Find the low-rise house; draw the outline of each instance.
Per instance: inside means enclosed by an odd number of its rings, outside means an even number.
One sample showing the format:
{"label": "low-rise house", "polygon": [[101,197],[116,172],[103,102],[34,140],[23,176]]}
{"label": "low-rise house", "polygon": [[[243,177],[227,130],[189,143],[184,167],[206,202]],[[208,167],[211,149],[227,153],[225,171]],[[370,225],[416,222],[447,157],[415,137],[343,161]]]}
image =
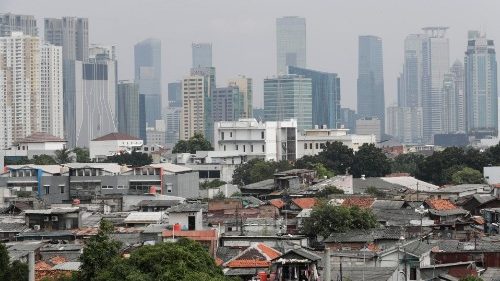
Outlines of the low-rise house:
{"label": "low-rise house", "polygon": [[90,159],[95,161],[100,162],[104,160],[108,157],[124,153],[130,153],[137,150],[141,148],[143,144],[143,140],[136,137],[121,133],[114,132],[97,138],[90,141],[89,148],[89,153]]}
{"label": "low-rise house", "polygon": [[81,220],[82,210],[78,207],[63,207],[59,208],[54,208],[35,210],[26,210],[25,213],[26,219],[26,223],[31,229],[44,231],[61,230],[68,230],[77,228],[81,227]]}
{"label": "low-rise house", "polygon": [[128,226],[137,227],[146,226],[150,224],[158,224],[162,223],[165,218],[166,217],[164,212],[132,212],[125,218],[124,223]]}
{"label": "low-rise house", "polygon": [[442,199],[429,199],[424,202],[425,208],[427,206],[430,218],[434,220],[436,224],[444,224],[455,221],[456,219],[465,217],[465,216],[469,215],[469,212],[453,204],[450,200]]}
{"label": "low-rise house", "polygon": [[333,186],[341,190],[346,194],[353,194],[353,175],[341,175],[337,176],[327,179],[321,179],[316,183],[310,186],[304,191],[299,192],[302,194],[315,194],[322,191],[327,187]]}
{"label": "low-rise house", "polygon": [[460,204],[463,208],[471,213],[471,215],[481,215],[481,210],[491,208],[500,208],[500,199],[490,194],[475,194],[463,199]]}
{"label": "low-rise house", "polygon": [[271,261],[281,256],[282,253],[263,243],[258,243],[249,247],[239,254],[223,264],[223,271],[226,276],[238,276],[244,280],[248,280],[255,276],[259,272],[265,272],[267,273],[271,264]]}
{"label": "low-rise house", "polygon": [[143,200],[139,202],[138,206],[141,212],[159,212],[168,210],[168,209],[181,203],[179,200]]}
{"label": "low-rise house", "polygon": [[386,228],[380,228],[365,230],[354,230],[344,233],[334,233],[328,237],[323,242],[327,248],[337,251],[341,250],[346,251],[357,251],[361,250],[380,251],[394,246],[403,234],[401,227],[388,227]]}
{"label": "low-rise house", "polygon": [[203,208],[201,204],[197,203],[190,204],[181,204],[170,208],[168,212],[169,216],[169,225],[179,225],[182,230],[187,230],[191,231],[198,230],[202,230],[203,228],[202,224],[203,218]]}
{"label": "low-rise house", "polygon": [[467,242],[463,242],[456,240],[441,240],[436,243],[437,247],[432,251],[431,255],[436,264],[441,264],[461,262],[475,262],[476,266],[487,268],[491,267],[496,268],[500,267],[500,244],[475,239]]}
{"label": "low-rise house", "polygon": [[488,234],[500,234],[500,208],[488,208],[482,210],[482,215],[484,219],[485,222],[484,227],[484,232]]}
{"label": "low-rise house", "polygon": [[300,280],[317,281],[321,280],[319,274],[319,265],[318,265],[322,258],[316,254],[303,248],[294,248],[273,259],[271,268],[270,275],[273,276],[275,281],[279,281],[292,280],[296,278],[295,280]]}
{"label": "low-rise house", "polygon": [[449,186],[433,190],[428,192],[430,198],[433,199],[435,198],[440,199],[449,199],[455,201],[463,197],[470,196],[476,194],[491,194],[491,186],[484,184],[462,184],[460,185]]}
{"label": "low-rise house", "polygon": [[20,216],[0,215],[0,241],[9,241],[14,240],[15,236],[20,233],[28,230],[28,226],[26,224],[24,216]]}

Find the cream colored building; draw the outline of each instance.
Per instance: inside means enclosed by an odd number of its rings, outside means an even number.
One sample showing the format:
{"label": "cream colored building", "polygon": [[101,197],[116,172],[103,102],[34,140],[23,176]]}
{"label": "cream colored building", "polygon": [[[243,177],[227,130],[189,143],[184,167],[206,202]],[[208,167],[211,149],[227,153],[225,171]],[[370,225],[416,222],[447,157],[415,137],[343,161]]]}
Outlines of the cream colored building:
{"label": "cream colored building", "polygon": [[40,61],[41,59],[39,38],[25,35],[21,32],[12,32],[12,36],[0,37],[0,79],[0,148],[5,148],[33,133],[41,131],[41,129],[40,74]]}
{"label": "cream colored building", "polygon": [[205,88],[205,76],[193,75],[183,79],[182,86],[182,104],[183,106],[180,121],[180,140],[187,140],[197,132],[203,134],[205,131],[205,102],[204,98]]}
{"label": "cream colored building", "polygon": [[248,78],[245,76],[240,76],[237,78],[231,79],[227,82],[229,86],[235,86],[239,88],[239,91],[243,98],[243,109],[242,113],[241,118],[253,118],[253,95],[252,78]]}

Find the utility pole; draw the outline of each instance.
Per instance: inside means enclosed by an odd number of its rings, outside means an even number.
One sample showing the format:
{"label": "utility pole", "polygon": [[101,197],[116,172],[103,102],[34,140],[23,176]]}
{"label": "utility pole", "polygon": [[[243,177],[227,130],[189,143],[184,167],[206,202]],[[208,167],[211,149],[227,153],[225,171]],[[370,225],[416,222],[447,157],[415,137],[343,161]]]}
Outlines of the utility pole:
{"label": "utility pole", "polygon": [[416,187],[417,197],[417,201],[419,201],[419,182],[417,181]]}

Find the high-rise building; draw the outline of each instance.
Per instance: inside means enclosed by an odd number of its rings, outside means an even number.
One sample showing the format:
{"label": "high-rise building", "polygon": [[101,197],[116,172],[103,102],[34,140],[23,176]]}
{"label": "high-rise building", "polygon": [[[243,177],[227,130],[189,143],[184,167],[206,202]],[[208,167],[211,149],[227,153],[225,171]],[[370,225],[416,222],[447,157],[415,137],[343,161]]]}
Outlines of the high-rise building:
{"label": "high-rise building", "polygon": [[76,88],[75,103],[76,145],[80,147],[88,147],[91,140],[117,131],[116,96],[117,75],[116,66],[116,61],[107,55],[103,54],[91,58],[86,62],[75,61],[75,84]]}
{"label": "high-rise building", "polygon": [[355,110],[348,108],[341,108],[341,114],[340,112],[341,118],[341,128],[349,129],[351,133],[354,133],[355,131],[356,118],[356,114]]}
{"label": "high-rise building", "polygon": [[306,66],[306,22],[305,18],[290,16],[276,19],[276,40],[277,54],[276,52],[277,60],[277,75],[283,75],[287,73],[287,66],[295,66],[305,68]]}
{"label": "high-rise building", "polygon": [[64,138],[64,114],[63,110],[64,106],[63,99],[63,70],[62,47],[48,44],[43,44],[41,47],[41,65],[40,72],[41,76],[40,90],[41,112],[41,131],[60,138]]}
{"label": "high-rise building", "polygon": [[288,70],[289,74],[301,75],[307,78],[310,78],[312,82],[312,119],[313,125],[321,127],[325,125],[329,128],[335,129],[340,127],[340,79],[336,73],[329,73],[311,70],[292,66],[288,66]]}
{"label": "high-rise building", "polygon": [[138,86],[135,82],[131,81],[119,81],[117,87],[117,110],[118,132],[137,137],[140,137],[139,128],[139,91]]}
{"label": "high-rise building", "polygon": [[282,75],[277,77],[264,79],[264,119],[267,121],[281,121],[291,119],[297,119],[297,127],[299,131],[312,128],[312,83],[310,78],[296,75]]}
{"label": "high-rise building", "polygon": [[217,88],[213,91],[212,96],[212,119],[214,122],[225,121],[236,121],[242,117],[243,105],[243,98],[240,92],[238,87],[229,86],[222,88]]}
{"label": "high-rise building", "polygon": [[166,144],[169,148],[173,148],[175,145],[179,140],[181,113],[182,115],[182,108],[180,107],[168,107],[164,112],[165,118],[164,118],[166,126]]}
{"label": "high-rise building", "polygon": [[196,133],[205,134],[205,94],[206,80],[204,76],[196,75],[192,75],[183,79],[182,90],[182,102],[183,100],[182,112],[180,120],[180,129],[179,140],[187,140]]}
{"label": "high-rise building", "polygon": [[162,60],[161,55],[161,40],[149,38],[138,43],[134,47],[135,71],[135,80],[139,87],[139,93],[145,95],[146,119],[148,126],[153,126],[156,120],[161,120],[161,76],[162,78],[161,64]]}
{"label": "high-rise building", "polygon": [[[214,125],[212,113],[212,95],[216,87],[216,71],[214,67],[199,67],[195,68],[192,68],[190,72],[190,76],[200,76],[204,77],[203,83],[203,87],[204,103],[203,101],[204,109],[203,111],[204,115],[202,117],[204,121],[204,135],[207,140],[211,142],[213,141],[213,134],[214,132],[213,127]],[[184,95],[184,88],[183,93]]]}
{"label": "high-rise building", "polygon": [[197,68],[212,67],[212,44],[210,43],[193,43],[192,46],[192,68]]}
{"label": "high-rise building", "polygon": [[[76,96],[77,90],[76,81],[82,77],[77,77],[77,73],[76,69],[80,67],[82,63],[88,59],[89,52],[88,31],[88,19],[84,18],[64,17],[60,19],[54,18],[46,18],[44,21],[44,35],[45,41],[53,45],[62,46],[63,72],[63,93],[64,115],[64,126],[65,136],[68,143],[69,147],[75,147],[77,131],[76,122]],[[81,63],[76,63],[78,61]]]}
{"label": "high-rise building", "polygon": [[426,35],[422,34],[410,34],[405,38],[404,45],[404,64],[403,71],[400,82],[400,86],[401,98],[398,99],[398,105],[401,107],[422,107],[422,86],[423,64],[423,49],[424,43],[427,39]]}
{"label": "high-rise building", "polygon": [[465,105],[466,105],[464,88],[465,84],[464,77],[464,68],[462,64],[458,59],[451,68],[449,74],[445,74],[443,84],[443,134],[458,133],[466,133],[466,110]]}
{"label": "high-rise building", "polygon": [[143,140],[144,144],[146,142],[147,138],[146,131],[147,127],[146,120],[146,99],[144,94],[139,94],[139,138]]}
{"label": "high-rise building", "polygon": [[443,133],[444,130],[443,121],[444,96],[443,91],[443,83],[445,75],[449,73],[449,40],[445,37],[446,33],[447,27],[427,27],[423,29],[427,34],[422,47],[423,58],[422,81],[422,96],[423,118],[423,132],[424,142],[429,143],[433,143],[433,135]]}
{"label": "high-rise building", "polygon": [[376,117],[362,117],[364,118],[357,119],[356,122],[356,134],[359,135],[375,135],[377,141],[380,142],[381,140],[381,120]]}
{"label": "high-rise building", "polygon": [[465,133],[467,128],[466,126],[467,122],[466,115],[466,107],[465,84],[465,78],[464,67],[461,61],[456,60],[453,64],[450,70],[454,80],[455,84],[456,108],[456,131],[458,132]]}
{"label": "high-rise building", "polygon": [[422,143],[422,107],[408,107],[392,106],[387,108],[387,117],[386,115],[387,126],[386,130],[388,134],[392,136],[400,142],[407,144],[418,144]]}
{"label": "high-rise building", "polygon": [[229,79],[228,84],[229,86],[238,87],[239,91],[242,96],[243,102],[243,107],[241,115],[241,118],[253,118],[253,83],[252,79],[244,76],[240,76],[237,78]]}
{"label": "high-rise building", "polygon": [[41,79],[40,75],[41,59],[39,38],[27,35],[23,35],[22,32],[12,32],[10,37],[0,37],[0,144],[0,148],[5,148],[33,133],[41,131],[41,113],[40,86]]}
{"label": "high-rise building", "polygon": [[37,27],[36,20],[33,15],[21,15],[9,13],[0,14],[0,37],[10,36],[12,32],[21,32],[26,35],[33,36],[38,36],[38,31]]}
{"label": "high-rise building", "polygon": [[63,60],[68,61],[72,60],[85,61],[89,56],[88,51],[89,47],[88,34],[88,18],[63,17],[62,19],[52,18],[46,18],[44,21],[44,29],[45,41],[57,46],[63,46]]}
{"label": "high-rise building", "polygon": [[465,54],[465,89],[467,100],[467,128],[469,133],[481,136],[496,136],[498,133],[498,103],[497,80],[497,67],[496,54],[493,40],[487,39],[485,35],[482,35],[477,32],[469,32],[470,36],[468,42],[467,50]]}
{"label": "high-rise building", "polygon": [[381,124],[380,128],[381,130],[379,135],[384,133],[385,111],[384,83],[383,72],[383,62],[382,39],[378,37],[369,35],[367,36],[359,36],[359,46],[357,90],[357,113],[359,118],[370,117],[377,117]]}
{"label": "high-rise building", "polygon": [[178,81],[180,82],[176,82],[168,83],[168,107],[182,107],[182,82]]}

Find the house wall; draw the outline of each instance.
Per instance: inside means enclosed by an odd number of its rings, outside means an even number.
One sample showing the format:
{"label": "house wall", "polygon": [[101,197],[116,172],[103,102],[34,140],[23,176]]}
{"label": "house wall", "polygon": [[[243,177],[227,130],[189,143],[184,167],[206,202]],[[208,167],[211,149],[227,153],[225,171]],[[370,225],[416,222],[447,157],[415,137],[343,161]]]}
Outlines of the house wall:
{"label": "house wall", "polygon": [[188,217],[191,216],[195,216],[195,229],[193,230],[202,230],[203,227],[202,224],[203,215],[202,217],[202,212],[201,210],[198,212],[193,212],[173,213],[169,213],[169,224],[171,225],[180,224],[182,230],[188,230]]}
{"label": "house wall", "polygon": [[166,185],[171,184],[172,190],[170,193],[168,186],[164,188],[164,194],[173,196],[177,196],[185,198],[199,198],[199,175],[197,171],[193,172],[171,175],[165,175],[163,179]]}

